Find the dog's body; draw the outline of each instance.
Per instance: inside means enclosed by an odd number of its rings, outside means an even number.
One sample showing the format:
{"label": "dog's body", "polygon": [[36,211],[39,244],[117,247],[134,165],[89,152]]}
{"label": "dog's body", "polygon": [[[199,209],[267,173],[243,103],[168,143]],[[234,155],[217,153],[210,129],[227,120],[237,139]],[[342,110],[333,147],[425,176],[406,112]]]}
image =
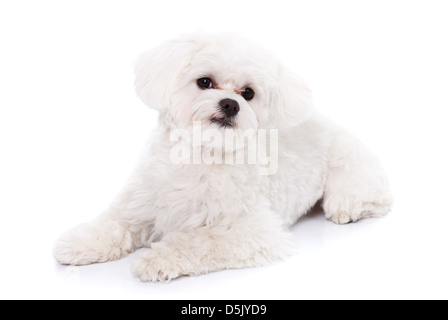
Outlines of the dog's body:
{"label": "dog's body", "polygon": [[[322,116],[313,109],[309,92],[303,82],[293,77],[268,55],[262,54],[239,41],[222,36],[211,38],[197,35],[172,42],[142,58],[137,65],[137,90],[143,101],[161,112],[160,130],[126,187],[109,209],[95,221],[75,228],[61,237],[55,247],[54,254],[59,263],[81,265],[118,259],[142,247],[148,248],[133,265],[133,272],[144,281],[168,280],[184,275],[196,275],[223,269],[258,266],[286,257],[292,253],[293,247],[287,227],[293,224],[321,199],[327,219],[342,224],[368,217],[384,216],[390,209],[392,199],[387,179],[375,157],[351,135]],[[223,132],[227,129],[278,129],[278,169],[273,175],[260,175],[258,164],[173,164],[172,151],[178,143],[171,138],[171,131],[181,128],[189,131],[194,120],[204,128],[212,127]],[[229,113],[228,106],[236,108]],[[221,102],[231,100],[230,105]]]}

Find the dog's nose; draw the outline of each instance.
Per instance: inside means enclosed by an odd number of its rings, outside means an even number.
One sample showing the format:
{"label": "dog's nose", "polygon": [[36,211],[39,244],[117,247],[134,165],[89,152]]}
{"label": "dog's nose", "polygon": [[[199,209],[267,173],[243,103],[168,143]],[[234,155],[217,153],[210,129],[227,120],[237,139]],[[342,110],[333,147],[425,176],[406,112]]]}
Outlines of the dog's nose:
{"label": "dog's nose", "polygon": [[228,117],[232,117],[236,115],[239,112],[240,108],[238,102],[232,99],[227,99],[229,98],[225,99],[224,99],[219,102],[219,105],[221,109]]}

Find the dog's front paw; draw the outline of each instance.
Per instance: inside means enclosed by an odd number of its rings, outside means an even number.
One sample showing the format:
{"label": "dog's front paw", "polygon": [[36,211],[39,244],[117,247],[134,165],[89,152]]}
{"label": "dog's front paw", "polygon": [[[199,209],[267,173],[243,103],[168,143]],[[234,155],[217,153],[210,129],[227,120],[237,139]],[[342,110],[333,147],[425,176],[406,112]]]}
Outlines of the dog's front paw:
{"label": "dog's front paw", "polygon": [[96,262],[100,260],[97,251],[92,248],[90,248],[85,244],[83,239],[73,230],[61,236],[55,244],[53,251],[53,256],[60,264],[65,265],[87,265]]}
{"label": "dog's front paw", "polygon": [[133,274],[138,277],[141,281],[146,282],[169,281],[171,280],[187,274],[185,271],[185,264],[188,264],[187,261],[181,261],[183,260],[178,254],[171,252],[165,252],[155,249],[147,249],[137,260],[133,262],[132,269]]}
{"label": "dog's front paw", "polygon": [[132,240],[129,232],[123,229],[119,224],[110,222],[97,225],[82,225],[74,228],[60,237],[53,248],[53,256],[60,264],[67,265],[84,265],[120,259],[133,250]]}

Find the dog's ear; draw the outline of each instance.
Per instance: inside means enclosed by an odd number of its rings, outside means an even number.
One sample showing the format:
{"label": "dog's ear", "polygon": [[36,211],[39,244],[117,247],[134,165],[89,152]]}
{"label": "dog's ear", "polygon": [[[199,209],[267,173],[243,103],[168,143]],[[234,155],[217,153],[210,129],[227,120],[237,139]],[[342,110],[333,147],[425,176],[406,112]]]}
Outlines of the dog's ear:
{"label": "dog's ear", "polygon": [[304,122],[311,117],[313,110],[312,94],[307,84],[302,80],[281,66],[279,67],[277,78],[270,93],[272,93],[269,110],[272,110],[271,114],[271,118],[274,126],[280,128],[288,128],[297,126]]}
{"label": "dog's ear", "polygon": [[180,39],[166,43],[160,47],[147,52],[141,55],[134,64],[135,68],[135,86],[137,94],[145,104],[157,110],[161,110],[170,106],[171,102],[171,98],[176,87],[177,82],[181,73],[193,57],[194,51],[198,49],[198,44],[191,40],[185,39]]}

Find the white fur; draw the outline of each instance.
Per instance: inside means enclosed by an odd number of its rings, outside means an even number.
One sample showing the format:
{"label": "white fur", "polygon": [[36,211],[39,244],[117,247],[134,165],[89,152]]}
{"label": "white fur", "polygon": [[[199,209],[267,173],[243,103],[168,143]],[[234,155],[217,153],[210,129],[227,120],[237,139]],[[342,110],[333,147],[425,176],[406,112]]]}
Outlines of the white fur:
{"label": "white fur", "polygon": [[[136,64],[136,92],[146,104],[160,111],[160,124],[159,133],[150,146],[122,192],[106,212],[92,222],[75,228],[62,236],[55,245],[54,256],[62,264],[82,265],[119,259],[140,248],[147,248],[133,266],[133,273],[144,281],[168,280],[185,275],[197,275],[222,269],[258,266],[286,257],[294,251],[287,228],[293,224],[321,199],[327,219],[342,224],[368,217],[384,216],[390,209],[392,199],[387,179],[376,158],[351,135],[316,112],[312,105],[311,93],[305,84],[280,65],[272,56],[245,40],[226,35],[200,35],[196,34],[172,41],[142,56]],[[208,120],[218,112],[217,103],[224,98],[236,99],[241,108],[235,127],[239,129],[279,128],[279,154],[278,173],[270,176],[259,176],[256,165],[200,165],[174,164],[170,161],[170,152],[175,144],[170,139],[170,131],[174,129],[189,129],[194,121],[200,121],[204,128],[216,126]],[[216,89],[202,90],[197,87],[196,80],[205,76],[212,77],[221,90]],[[243,89],[248,86],[255,90],[254,100],[247,102],[233,89]]]}

